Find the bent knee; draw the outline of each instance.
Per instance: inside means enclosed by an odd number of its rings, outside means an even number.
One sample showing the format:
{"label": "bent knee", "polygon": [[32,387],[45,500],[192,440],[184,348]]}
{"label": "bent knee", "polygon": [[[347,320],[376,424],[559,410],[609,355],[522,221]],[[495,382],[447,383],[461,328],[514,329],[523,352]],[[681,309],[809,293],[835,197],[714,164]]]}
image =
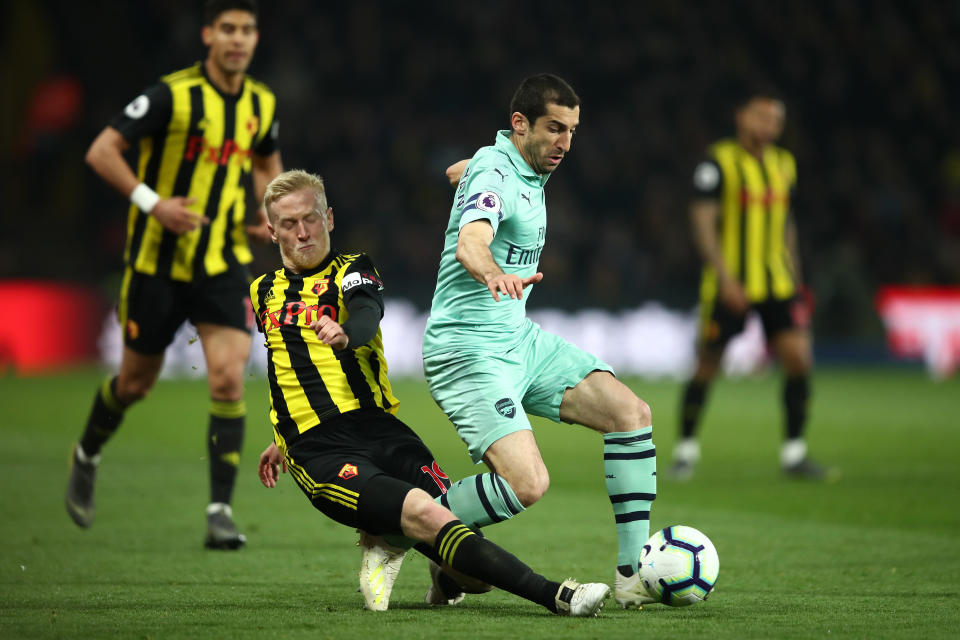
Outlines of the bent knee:
{"label": "bent knee", "polygon": [[641,428],[652,426],[652,411],[650,407],[646,402],[639,398],[636,398],[635,414],[636,424]]}
{"label": "bent knee", "polygon": [[614,431],[629,431],[652,426],[652,411],[648,404],[633,394],[631,400],[623,405],[621,409],[616,416],[614,422]]}
{"label": "bent knee", "polygon": [[155,379],[144,377],[132,377],[125,379],[118,376],[115,393],[117,400],[124,405],[129,405],[144,399],[150,392],[154,385]]}
{"label": "bent knee", "polygon": [[514,492],[517,498],[524,507],[528,507],[535,503],[545,494],[549,487],[550,482],[548,473],[544,467],[539,473],[534,473],[524,476],[516,481],[510,480],[510,485]]}
{"label": "bent knee", "polygon": [[225,367],[212,370],[208,373],[208,384],[211,397],[217,400],[224,401],[238,401],[242,399],[243,395],[242,369],[239,373],[232,367]]}

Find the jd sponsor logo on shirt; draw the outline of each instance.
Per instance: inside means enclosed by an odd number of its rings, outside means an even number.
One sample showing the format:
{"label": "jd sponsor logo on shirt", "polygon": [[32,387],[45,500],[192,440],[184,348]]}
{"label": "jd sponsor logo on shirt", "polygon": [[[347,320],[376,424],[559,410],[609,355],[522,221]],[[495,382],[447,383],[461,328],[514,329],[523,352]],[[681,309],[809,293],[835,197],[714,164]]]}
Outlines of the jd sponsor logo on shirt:
{"label": "jd sponsor logo on shirt", "polygon": [[516,408],[512,399],[508,398],[503,398],[495,403],[496,410],[504,417],[512,419],[516,414]]}

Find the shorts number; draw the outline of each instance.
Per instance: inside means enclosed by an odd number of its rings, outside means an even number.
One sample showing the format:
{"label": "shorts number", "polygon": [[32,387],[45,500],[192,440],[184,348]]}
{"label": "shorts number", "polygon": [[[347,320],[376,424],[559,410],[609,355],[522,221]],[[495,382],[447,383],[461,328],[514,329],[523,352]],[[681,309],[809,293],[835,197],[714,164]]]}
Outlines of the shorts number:
{"label": "shorts number", "polygon": [[443,482],[444,480],[449,481],[449,477],[443,472],[435,461],[433,461],[430,466],[425,465],[421,467],[421,471],[431,476],[431,477],[438,486],[444,495],[447,491],[447,485]]}

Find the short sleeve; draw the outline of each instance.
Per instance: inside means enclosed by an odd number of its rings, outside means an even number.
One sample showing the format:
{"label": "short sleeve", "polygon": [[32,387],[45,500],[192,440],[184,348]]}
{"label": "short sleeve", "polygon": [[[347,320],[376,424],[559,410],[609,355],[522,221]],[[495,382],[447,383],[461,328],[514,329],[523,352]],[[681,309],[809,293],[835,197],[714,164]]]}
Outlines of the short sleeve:
{"label": "short sleeve", "polygon": [[718,163],[713,158],[705,158],[698,163],[694,169],[692,179],[693,193],[694,197],[705,198],[719,198],[722,191],[723,176],[722,171]]}
{"label": "short sleeve", "polygon": [[275,111],[273,119],[267,132],[253,150],[255,154],[265,157],[271,155],[279,149],[279,121]]}
{"label": "short sleeve", "polygon": [[382,281],[378,272],[369,256],[365,254],[361,254],[346,267],[340,285],[340,289],[345,305],[349,304],[350,299],[356,295],[361,294],[369,296],[376,300],[382,311],[383,307],[382,292],[384,288]]}
{"label": "short sleeve", "polygon": [[504,203],[504,195],[509,186],[508,182],[514,179],[506,168],[492,167],[477,170],[468,167],[467,173],[462,179],[458,188],[456,204],[460,211],[459,229],[476,220],[488,220],[496,233],[500,222],[508,215]]}
{"label": "short sleeve", "polygon": [[110,126],[119,131],[125,140],[132,143],[142,138],[153,136],[165,130],[170,120],[172,111],[172,96],[168,85],[159,81],[147,89],[128,104],[121,113],[117,114],[110,122]]}

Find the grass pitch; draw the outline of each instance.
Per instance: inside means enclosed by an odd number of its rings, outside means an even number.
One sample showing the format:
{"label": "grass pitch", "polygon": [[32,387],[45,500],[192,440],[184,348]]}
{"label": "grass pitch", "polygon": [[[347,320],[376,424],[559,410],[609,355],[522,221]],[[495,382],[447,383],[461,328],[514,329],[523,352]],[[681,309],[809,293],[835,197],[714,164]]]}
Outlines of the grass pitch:
{"label": "grass pitch", "polygon": [[[105,452],[97,489],[98,516],[90,531],[74,527],[63,507],[68,451],[79,434],[101,374],[90,371],[27,379],[0,377],[0,431],[5,451],[0,498],[0,638],[506,638],[817,638],[956,637],[958,614],[960,466],[960,383],[933,383],[917,370],[820,370],[815,377],[809,440],[813,455],[840,471],[833,482],[811,483],[782,479],[776,466],[781,426],[778,378],[720,381],[713,390],[703,430],[704,458],[693,481],[681,485],[661,476],[651,525],[690,524],[710,535],[720,554],[719,586],[708,602],[681,610],[649,605],[644,611],[620,611],[610,599],[599,619],[559,619],[532,604],[501,592],[471,597],[455,608],[430,608],[421,601],[429,582],[425,560],[410,553],[394,591],[389,613],[365,612],[355,583],[359,560],[355,534],[314,512],[289,477],[272,491],[258,485],[255,459],[271,437],[265,417],[266,382],[250,377],[247,398],[250,415],[234,509],[249,546],[238,553],[202,550],[208,485],[205,444],[207,393],[203,381],[162,381],[147,402],[134,408]],[[612,512],[604,490],[600,438],[584,429],[540,421],[535,427],[553,482],[543,501],[512,521],[486,529],[487,535],[551,578],[611,581],[616,549]],[[464,447],[420,381],[399,381],[400,416],[421,434],[452,479],[473,473]],[[674,439],[679,386],[673,382],[627,381],[652,407],[661,471],[667,468]]]}

